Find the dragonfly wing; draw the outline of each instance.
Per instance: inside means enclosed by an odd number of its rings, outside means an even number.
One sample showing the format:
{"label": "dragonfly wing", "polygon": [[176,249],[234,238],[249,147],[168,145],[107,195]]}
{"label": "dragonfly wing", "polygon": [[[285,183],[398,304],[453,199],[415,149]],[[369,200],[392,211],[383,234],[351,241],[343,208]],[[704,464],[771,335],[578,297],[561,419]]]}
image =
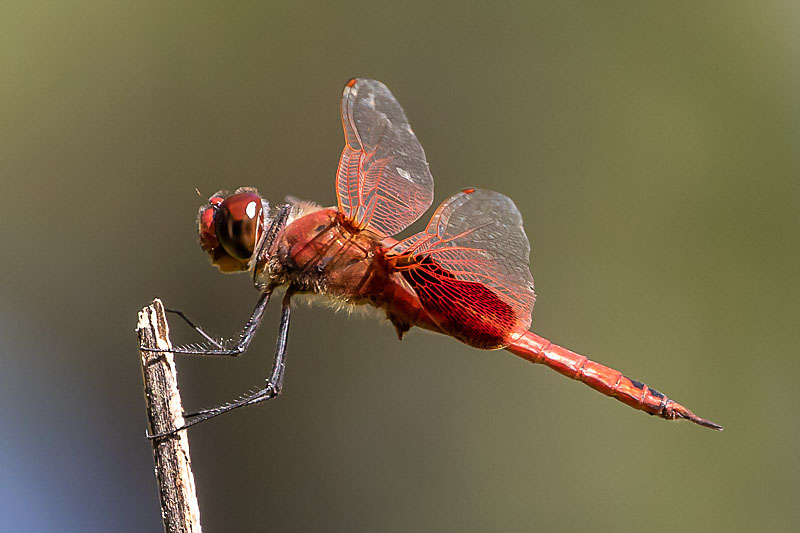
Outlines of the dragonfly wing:
{"label": "dragonfly wing", "polygon": [[521,215],[512,200],[500,193],[476,189],[467,189],[448,199],[437,209],[425,231],[399,242],[392,250],[399,255],[398,270],[417,293],[423,306],[441,329],[468,344],[482,348],[499,348],[508,345],[529,328],[535,299],[533,279],[529,266],[530,245],[523,228]]}
{"label": "dragonfly wing", "polygon": [[346,142],[339,163],[337,179],[337,196],[339,210],[359,228],[368,227],[385,236],[394,235],[407,227],[421,216],[433,202],[433,178],[430,173],[424,151],[411,128],[402,108],[388,88],[380,81],[365,79],[352,79],[344,88],[341,113]]}

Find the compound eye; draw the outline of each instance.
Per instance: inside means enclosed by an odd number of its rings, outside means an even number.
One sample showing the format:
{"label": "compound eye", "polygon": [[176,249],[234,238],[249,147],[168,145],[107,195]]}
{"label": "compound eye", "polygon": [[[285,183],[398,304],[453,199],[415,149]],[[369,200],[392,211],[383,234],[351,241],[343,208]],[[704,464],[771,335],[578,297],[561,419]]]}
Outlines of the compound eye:
{"label": "compound eye", "polygon": [[257,194],[247,192],[234,194],[223,201],[217,209],[214,218],[214,223],[217,239],[227,253],[234,258],[245,261],[250,259],[261,231],[262,204],[261,199]]}

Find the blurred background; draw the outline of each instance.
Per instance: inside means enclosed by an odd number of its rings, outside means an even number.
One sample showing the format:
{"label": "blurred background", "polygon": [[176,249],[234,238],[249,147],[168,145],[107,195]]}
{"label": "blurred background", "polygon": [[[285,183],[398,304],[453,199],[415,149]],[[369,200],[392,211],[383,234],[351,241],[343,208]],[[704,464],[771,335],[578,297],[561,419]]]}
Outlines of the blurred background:
{"label": "blurred background", "polygon": [[[196,241],[195,210],[214,190],[251,184],[274,203],[289,195],[333,205],[335,169],[343,143],[338,108],[343,83],[353,75],[383,80],[400,100],[428,156],[436,183],[436,203],[466,186],[491,188],[513,197],[525,219],[538,293],[533,331],[642,380],[725,427],[724,433],[650,417],[505,352],[481,352],[442,336],[413,331],[400,343],[387,323],[303,305],[294,313],[284,396],[277,401],[222,417],[191,430],[190,441],[203,521],[207,531],[317,530],[444,531],[528,530],[779,531],[798,527],[798,347],[800,239],[800,3],[529,2],[466,3],[317,1],[163,5],[159,2],[5,2],[0,10],[0,174],[4,192],[0,303],[0,522],[6,531],[159,531],[161,527],[134,330],[137,312],[156,295],[218,334],[231,335],[243,324],[258,296],[245,276],[223,276],[209,266]],[[184,404],[190,409],[216,405],[261,382],[269,368],[279,314],[275,305],[247,355],[237,360],[177,359]],[[191,333],[172,322],[173,342],[192,340]]]}

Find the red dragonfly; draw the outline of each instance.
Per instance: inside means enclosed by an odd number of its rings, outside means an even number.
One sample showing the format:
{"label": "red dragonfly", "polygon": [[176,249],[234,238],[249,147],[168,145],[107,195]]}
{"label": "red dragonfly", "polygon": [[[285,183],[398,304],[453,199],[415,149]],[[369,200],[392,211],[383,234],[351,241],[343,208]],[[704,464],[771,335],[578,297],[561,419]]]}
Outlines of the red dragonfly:
{"label": "red dragonfly", "polygon": [[530,248],[519,211],[511,199],[499,193],[475,188],[464,189],[443,202],[435,211],[425,230],[402,240],[392,238],[419,218],[433,203],[433,181],[424,152],[396,98],[382,82],[368,79],[351,79],[344,88],[341,115],[346,143],[341,155],[336,178],[337,207],[326,208],[292,199],[273,207],[252,188],[239,188],[232,194],[217,192],[200,209],[198,219],[201,246],[221,272],[250,272],[261,297],[238,339],[227,341],[213,339],[181,313],[174,310],[208,342],[175,348],[176,353],[234,356],[246,351],[275,288],[286,287],[273,368],[265,387],[228,404],[186,415],[184,428],[241,406],[258,403],[276,397],[282,390],[292,296],[300,294],[320,294],[343,305],[369,305],[383,311],[401,338],[413,326],[448,335],[479,349],[505,349],[530,362],[543,364],[566,376],[579,381],[634,408],[667,419],[684,419],[720,431],[723,427],[701,417],[656,390],[613,369],[554,344],[528,330],[535,298],[533,278],[529,268]]}

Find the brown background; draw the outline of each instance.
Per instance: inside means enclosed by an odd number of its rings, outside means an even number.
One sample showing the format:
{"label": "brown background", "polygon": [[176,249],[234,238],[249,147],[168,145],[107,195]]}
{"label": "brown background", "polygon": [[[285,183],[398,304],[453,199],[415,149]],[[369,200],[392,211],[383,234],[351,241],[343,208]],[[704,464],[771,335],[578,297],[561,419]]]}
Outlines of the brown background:
{"label": "brown background", "polygon": [[[342,85],[352,75],[382,79],[396,93],[429,156],[438,202],[465,186],[490,187],[514,198],[526,221],[538,294],[533,330],[646,382],[727,427],[722,434],[646,416],[503,352],[479,352],[444,337],[412,332],[401,344],[386,324],[321,308],[298,307],[292,327],[285,396],[271,405],[227,416],[195,429],[190,435],[203,518],[207,531],[316,530],[578,530],[721,531],[786,530],[798,524],[798,298],[800,174],[800,9],[797,3],[676,2],[435,3],[331,2],[173,3],[5,2],[0,10],[0,179],[3,183],[0,306],[0,473],[0,518],[9,531],[158,531],[160,526],[133,329],[137,310],[157,295],[218,333],[234,332],[257,298],[245,277],[223,277],[210,268],[195,242],[196,186],[206,196],[218,189],[252,184],[274,202],[288,194],[332,205],[333,179],[342,142],[337,109]],[[278,321],[273,308],[248,355],[239,361],[179,360],[180,380],[188,407],[208,406],[231,398],[265,377]],[[174,327],[176,341],[190,336]]]}

